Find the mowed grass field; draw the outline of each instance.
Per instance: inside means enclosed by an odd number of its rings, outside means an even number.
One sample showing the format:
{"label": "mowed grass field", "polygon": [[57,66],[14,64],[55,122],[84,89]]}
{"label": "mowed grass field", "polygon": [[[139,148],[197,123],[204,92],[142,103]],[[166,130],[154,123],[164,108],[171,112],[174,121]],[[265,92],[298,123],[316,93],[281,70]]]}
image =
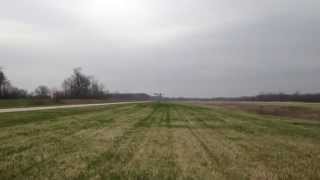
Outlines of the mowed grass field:
{"label": "mowed grass field", "polygon": [[117,105],[102,107],[93,107],[73,109],[12,113],[6,113],[0,114],[0,179],[112,179],[188,179],[223,179],[298,179],[320,179],[320,122],[279,116],[268,116],[237,110],[232,110],[221,107],[202,107],[191,105],[164,103],[147,103],[143,104]]}

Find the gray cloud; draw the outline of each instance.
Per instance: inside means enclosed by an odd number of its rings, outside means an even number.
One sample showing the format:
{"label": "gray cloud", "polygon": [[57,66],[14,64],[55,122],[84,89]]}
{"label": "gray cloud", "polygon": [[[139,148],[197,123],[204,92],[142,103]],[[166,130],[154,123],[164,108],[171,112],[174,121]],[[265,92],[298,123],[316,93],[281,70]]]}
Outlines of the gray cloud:
{"label": "gray cloud", "polygon": [[41,83],[54,87],[59,87],[63,79],[71,73],[72,68],[82,66],[86,73],[93,75],[106,84],[109,89],[130,92],[146,92],[151,93],[161,91],[170,96],[189,96],[204,97],[249,95],[264,91],[303,92],[317,92],[320,88],[320,84],[314,83],[314,78],[320,75],[320,22],[320,2],[315,0],[300,1],[296,0],[275,0],[258,2],[253,0],[237,1],[204,0],[200,1],[185,0],[180,2],[140,0],[128,1],[121,0],[111,1],[94,0],[90,1],[14,0],[2,3],[0,7],[0,66],[4,67],[12,82],[21,87],[31,90]]}

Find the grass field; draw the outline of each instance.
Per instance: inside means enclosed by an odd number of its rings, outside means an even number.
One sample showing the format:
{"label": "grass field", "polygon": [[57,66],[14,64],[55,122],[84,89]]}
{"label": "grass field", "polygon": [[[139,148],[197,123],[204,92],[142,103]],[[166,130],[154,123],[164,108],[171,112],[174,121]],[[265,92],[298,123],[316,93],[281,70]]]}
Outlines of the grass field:
{"label": "grass field", "polygon": [[212,107],[208,108],[189,105],[162,103],[149,103],[143,104],[118,105],[105,107],[97,107],[31,112],[9,113],[0,114],[0,179],[136,179],[188,179],[237,179],[320,179],[320,122],[279,116],[267,116],[243,111],[226,109],[222,107]]}

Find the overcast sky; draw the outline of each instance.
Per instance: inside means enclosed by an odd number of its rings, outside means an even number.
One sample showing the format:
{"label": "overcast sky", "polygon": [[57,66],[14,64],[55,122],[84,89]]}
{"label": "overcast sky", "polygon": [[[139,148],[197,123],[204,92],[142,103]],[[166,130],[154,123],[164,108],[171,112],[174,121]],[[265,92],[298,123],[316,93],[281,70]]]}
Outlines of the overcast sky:
{"label": "overcast sky", "polygon": [[95,77],[106,85],[111,91],[130,92],[162,92],[168,96],[207,97],[253,95],[262,92],[320,92],[320,0],[176,0],[12,0],[0,0],[0,63],[13,85],[30,90],[41,84],[59,88],[63,80],[71,74],[73,68],[82,67],[84,72]]}

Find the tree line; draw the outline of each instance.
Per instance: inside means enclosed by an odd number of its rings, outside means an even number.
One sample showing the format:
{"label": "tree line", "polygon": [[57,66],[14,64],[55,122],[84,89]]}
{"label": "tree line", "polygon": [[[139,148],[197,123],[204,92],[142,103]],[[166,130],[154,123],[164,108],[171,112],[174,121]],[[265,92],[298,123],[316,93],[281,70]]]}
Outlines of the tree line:
{"label": "tree line", "polygon": [[320,93],[312,93],[314,94],[308,93],[299,93],[297,92],[292,94],[282,93],[261,93],[255,96],[251,96],[233,97],[226,97],[206,98],[186,98],[182,97],[174,98],[164,98],[165,100],[186,101],[262,101],[267,102],[276,101],[285,102],[289,101],[304,102],[320,102]]}
{"label": "tree line", "polygon": [[25,98],[29,97],[40,98],[52,98],[56,99],[61,98],[104,98],[108,97],[108,92],[105,88],[103,84],[98,82],[93,76],[90,76],[83,74],[81,68],[77,68],[73,70],[73,74],[69,77],[64,80],[62,84],[62,90],[51,89],[45,85],[41,85],[36,88],[33,92],[29,93],[26,90],[18,88],[12,85],[3,71],[0,67],[0,99],[19,98]]}
{"label": "tree line", "polygon": [[7,78],[5,74],[2,69],[1,67],[0,70],[0,98],[4,99],[7,98],[22,98],[27,97],[28,94],[26,90],[21,89],[14,86],[13,86]]}
{"label": "tree line", "polygon": [[296,93],[291,94],[283,93],[262,93],[258,95],[254,96],[241,97],[237,98],[236,99],[236,100],[245,101],[284,101],[282,102],[288,101],[307,102],[320,102],[320,93],[312,93],[314,94],[308,93],[304,93],[304,94],[296,92]]}
{"label": "tree line", "polygon": [[88,76],[84,74],[81,72],[81,68],[75,68],[72,75],[63,81],[62,86],[63,89],[62,92],[56,92],[56,96],[58,95],[65,98],[100,98],[107,97],[108,93],[105,89],[104,85],[103,84],[98,82],[93,76]]}
{"label": "tree line", "polygon": [[305,102],[320,102],[320,93],[301,93],[297,92],[292,94],[284,93],[261,93],[255,96],[231,97],[233,98],[224,97],[216,98],[211,99],[211,100],[222,101],[265,101],[267,102],[276,101],[284,102],[288,101]]}

